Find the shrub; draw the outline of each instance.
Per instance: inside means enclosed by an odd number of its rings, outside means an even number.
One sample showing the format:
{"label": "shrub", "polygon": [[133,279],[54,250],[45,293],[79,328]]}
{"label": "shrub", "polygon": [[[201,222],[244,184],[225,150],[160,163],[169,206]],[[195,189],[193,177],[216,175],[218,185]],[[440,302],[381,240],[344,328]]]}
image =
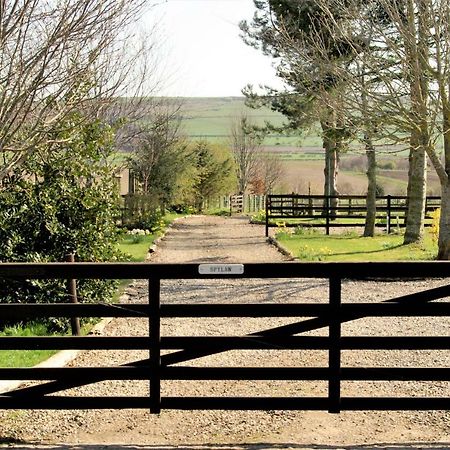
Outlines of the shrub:
{"label": "shrub", "polygon": [[396,165],[394,161],[380,161],[377,165],[380,169],[385,170],[395,170],[397,166]]}
{"label": "shrub", "polygon": [[160,206],[158,201],[152,194],[130,194],[125,197],[122,224],[129,229],[148,229],[154,232],[161,228],[160,223],[164,216],[164,211]]}
{"label": "shrub", "polygon": [[385,191],[384,186],[378,183],[376,183],[376,187],[375,189],[377,198],[378,197],[386,196],[385,195]]}
{"label": "shrub", "polygon": [[286,227],[285,223],[283,222],[277,222],[277,226],[278,228],[275,233],[275,237],[278,239],[283,238],[288,238],[292,236],[294,232],[292,228]]}
{"label": "shrub", "polygon": [[251,217],[251,222],[254,223],[258,223],[265,222],[266,218],[266,213],[264,209],[260,209],[256,214]]}
{"label": "shrub", "polygon": [[[121,257],[115,246],[119,234],[115,222],[118,211],[118,193],[113,171],[105,162],[112,149],[112,130],[98,122],[87,123],[75,114],[68,125],[61,124],[53,142],[65,142],[41,150],[4,180],[0,196],[0,261],[5,262],[49,262],[64,261],[67,253],[75,253],[77,261],[113,261]],[[44,302],[66,302],[68,297],[66,280],[28,280],[22,281],[0,280],[1,302],[39,303]],[[109,280],[78,280],[79,301],[98,302],[107,302],[115,291],[116,282]],[[49,328],[59,331],[66,331],[70,322],[65,319],[48,319],[47,324]],[[0,322],[4,326],[7,322]]]}

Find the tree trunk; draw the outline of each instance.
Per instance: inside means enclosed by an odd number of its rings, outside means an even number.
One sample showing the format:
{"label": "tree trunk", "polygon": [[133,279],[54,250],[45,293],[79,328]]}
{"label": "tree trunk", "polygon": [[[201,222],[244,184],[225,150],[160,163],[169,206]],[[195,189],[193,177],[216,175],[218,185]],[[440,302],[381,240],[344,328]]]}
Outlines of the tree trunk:
{"label": "tree trunk", "polygon": [[442,193],[441,200],[440,222],[439,227],[438,250],[437,260],[450,260],[450,180],[444,185],[441,184]]}
{"label": "tree trunk", "polygon": [[406,226],[403,244],[407,244],[421,241],[424,233],[424,222],[426,199],[426,154],[423,140],[428,141],[428,136],[421,136],[422,139],[418,139],[414,131],[411,140],[411,145],[409,163],[409,171],[407,195],[407,207]]}
{"label": "tree trunk", "polygon": [[[331,138],[332,132],[335,128],[327,122],[321,122],[323,134],[323,146],[325,153],[324,184],[324,196],[338,196],[339,194],[337,187],[337,178],[339,163],[339,153],[337,144],[335,139]],[[330,216],[334,217],[337,214],[335,209],[338,205],[338,198],[334,198],[330,200],[329,206],[333,209],[330,212]],[[326,200],[324,202],[324,207],[328,206]]]}
{"label": "tree trunk", "polygon": [[[441,170],[437,170],[439,176],[441,188],[441,206],[438,243],[438,251],[437,260],[450,260],[450,175],[449,177],[450,169],[450,108],[447,100],[443,109],[443,128],[445,165]],[[438,157],[437,160],[433,161],[436,169],[438,169],[440,161]],[[438,155],[432,155],[436,157]]]}
{"label": "tree trunk", "polygon": [[368,165],[367,170],[368,186],[366,204],[367,211],[366,215],[364,233],[364,237],[373,237],[375,233],[376,209],[376,162],[375,149],[370,136],[366,135],[365,140],[367,160]]}
{"label": "tree trunk", "polygon": [[426,152],[430,145],[429,132],[429,113],[428,109],[429,91],[426,62],[429,55],[429,50],[426,44],[427,26],[425,22],[426,14],[425,2],[418,2],[419,12],[417,16],[418,21],[416,27],[416,14],[414,2],[408,0],[407,7],[408,26],[411,35],[406,44],[406,54],[410,69],[411,114],[414,123],[414,127],[411,132],[410,147],[410,166],[408,184],[406,228],[404,239],[404,244],[418,242],[423,238],[426,195]]}

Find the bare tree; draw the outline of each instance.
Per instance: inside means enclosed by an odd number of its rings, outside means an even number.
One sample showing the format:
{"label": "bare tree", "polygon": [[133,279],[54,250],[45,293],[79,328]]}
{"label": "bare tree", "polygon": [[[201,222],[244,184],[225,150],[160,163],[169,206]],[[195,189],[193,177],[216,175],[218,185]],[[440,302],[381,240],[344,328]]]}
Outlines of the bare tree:
{"label": "bare tree", "polygon": [[264,194],[268,195],[273,193],[276,186],[280,181],[283,177],[285,173],[284,167],[281,160],[277,155],[273,154],[262,154],[260,158],[259,169],[259,177],[262,181]]}
{"label": "bare tree", "polygon": [[121,59],[124,55],[122,51],[124,42],[128,41],[134,32],[130,26],[145,5],[145,0],[63,0],[58,2],[37,0],[7,1],[1,0],[0,5],[0,103],[0,181],[14,168],[22,164],[30,153],[38,150],[40,146],[45,145],[55,125],[75,109],[89,111],[96,115],[104,102],[118,93],[118,88],[131,78],[131,66]]}
{"label": "bare tree", "polygon": [[141,126],[136,132],[131,142],[132,154],[131,160],[133,173],[138,179],[141,193],[145,194],[159,190],[158,196],[166,200],[165,190],[173,191],[174,187],[167,182],[167,178],[176,180],[179,159],[184,159],[186,144],[181,128],[182,117],[181,112],[182,104],[178,101],[171,101],[166,99],[158,104],[151,116],[146,116],[147,124]]}
{"label": "bare tree", "polygon": [[238,190],[240,194],[245,193],[252,179],[257,171],[260,159],[261,145],[264,137],[263,133],[259,131],[247,116],[243,112],[239,117],[235,118],[231,126],[230,135],[230,142],[231,150],[235,164],[236,173],[238,182]]}

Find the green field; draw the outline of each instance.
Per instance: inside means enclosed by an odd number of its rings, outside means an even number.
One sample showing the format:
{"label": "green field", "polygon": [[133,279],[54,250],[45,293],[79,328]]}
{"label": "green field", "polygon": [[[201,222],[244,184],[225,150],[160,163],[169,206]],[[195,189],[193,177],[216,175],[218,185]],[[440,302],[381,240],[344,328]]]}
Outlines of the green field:
{"label": "green field", "polygon": [[[182,103],[183,130],[190,139],[199,139],[204,138],[214,142],[226,143],[229,139],[231,124],[241,113],[245,113],[256,125],[263,126],[268,122],[274,126],[279,127],[287,122],[283,115],[266,107],[255,109],[250,108],[245,105],[245,97],[188,97],[179,99]],[[290,135],[283,133],[279,134],[275,133],[267,137],[263,144],[267,146],[310,147],[322,149],[322,143],[320,126],[316,125],[308,132],[300,132]],[[389,146],[378,149],[383,153],[395,156],[408,156],[399,146]],[[357,141],[350,145],[356,148],[362,147]],[[376,144],[383,144],[383,139]]]}
{"label": "green field", "polygon": [[[226,143],[229,139],[230,131],[233,121],[243,113],[247,114],[256,125],[263,126],[267,121],[276,126],[281,126],[285,120],[282,115],[267,108],[253,109],[246,107],[244,97],[215,97],[213,98],[184,98],[182,111],[183,117],[183,130],[190,139],[199,139],[204,138],[216,142]],[[290,146],[299,144],[299,136],[273,135],[265,139],[265,145],[277,145]]]}

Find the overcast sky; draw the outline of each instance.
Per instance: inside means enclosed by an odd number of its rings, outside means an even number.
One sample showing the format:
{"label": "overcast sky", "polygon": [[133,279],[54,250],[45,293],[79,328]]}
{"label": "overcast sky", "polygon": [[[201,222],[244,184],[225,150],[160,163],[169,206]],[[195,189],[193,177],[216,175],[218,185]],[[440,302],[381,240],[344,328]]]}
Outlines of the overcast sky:
{"label": "overcast sky", "polygon": [[269,84],[273,86],[281,86],[274,74],[270,59],[259,51],[245,45],[239,36],[238,24],[240,20],[253,18],[254,6],[252,0],[166,0],[151,10],[149,16],[158,17],[161,33],[164,37],[164,57],[167,66],[165,77],[168,81],[161,94],[175,96],[239,96],[243,87],[247,84]]}

